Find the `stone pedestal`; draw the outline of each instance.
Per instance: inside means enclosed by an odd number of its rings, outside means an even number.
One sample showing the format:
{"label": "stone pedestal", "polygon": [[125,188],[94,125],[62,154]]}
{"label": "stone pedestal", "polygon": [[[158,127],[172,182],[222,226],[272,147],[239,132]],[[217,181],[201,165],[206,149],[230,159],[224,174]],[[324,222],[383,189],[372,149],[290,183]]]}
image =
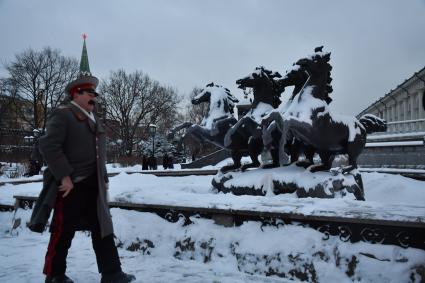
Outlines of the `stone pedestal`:
{"label": "stone pedestal", "polygon": [[219,173],[212,179],[212,184],[218,191],[227,193],[230,192],[236,195],[253,195],[290,194],[295,197],[300,198],[312,197],[319,198],[348,198],[360,200],[364,200],[364,190],[361,175],[357,170],[353,170],[350,174],[346,174],[326,172],[321,172],[311,173],[303,168],[292,165],[291,166],[268,169],[256,169],[244,172],[231,172],[224,174]]}

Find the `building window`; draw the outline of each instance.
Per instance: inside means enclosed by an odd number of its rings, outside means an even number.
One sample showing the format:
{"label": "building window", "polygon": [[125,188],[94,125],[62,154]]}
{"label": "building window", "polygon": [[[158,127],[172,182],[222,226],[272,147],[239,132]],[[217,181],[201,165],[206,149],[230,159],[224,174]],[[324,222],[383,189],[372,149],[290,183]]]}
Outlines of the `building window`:
{"label": "building window", "polygon": [[412,97],[413,101],[412,99],[413,103],[413,106],[411,112],[412,110],[412,120],[417,119],[418,117],[418,113],[419,107],[418,109],[419,103],[418,105],[419,99],[418,100],[417,95]]}
{"label": "building window", "polygon": [[393,115],[394,119],[392,120],[397,121],[398,121],[397,108],[397,104],[394,104],[393,109],[394,117]]}
{"label": "building window", "polygon": [[402,100],[399,105],[400,120],[404,120],[404,104]]}
{"label": "building window", "polygon": [[422,94],[422,106],[425,111],[425,89]]}

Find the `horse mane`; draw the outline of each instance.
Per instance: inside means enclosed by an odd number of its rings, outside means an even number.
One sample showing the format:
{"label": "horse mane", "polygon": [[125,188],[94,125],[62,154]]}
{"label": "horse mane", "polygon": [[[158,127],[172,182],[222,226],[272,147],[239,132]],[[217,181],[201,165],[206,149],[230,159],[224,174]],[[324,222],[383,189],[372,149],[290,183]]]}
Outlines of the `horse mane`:
{"label": "horse mane", "polygon": [[332,80],[331,73],[332,67],[329,62],[330,60],[331,52],[322,52],[323,46],[321,46],[315,48],[315,54],[310,57],[309,59],[313,61],[317,61],[322,64],[324,64],[324,65],[323,69],[327,71],[327,76],[328,76],[323,95],[324,95],[323,99],[325,100],[328,105],[332,102],[332,98],[328,95],[333,92],[333,88],[331,84]]}
{"label": "horse mane", "polygon": [[256,71],[259,71],[260,74],[264,74],[270,81],[272,83],[273,95],[273,99],[272,106],[273,108],[277,108],[281,103],[281,102],[280,98],[281,94],[280,88],[275,78],[280,78],[282,77],[280,73],[278,72],[274,72],[268,69],[267,70],[264,66],[260,66],[255,68]]}
{"label": "horse mane", "polygon": [[333,92],[333,88],[331,84],[332,80],[331,73],[332,67],[329,62],[331,53],[329,52],[330,53],[326,53],[322,58],[325,60],[327,69],[329,70],[328,73],[327,83],[325,87],[325,98],[324,98],[327,103],[328,104],[330,104],[332,102],[332,98],[328,95]]}
{"label": "horse mane", "polygon": [[239,102],[239,100],[231,93],[229,89],[220,85],[216,84],[213,82],[210,83],[205,86],[208,87],[215,87],[223,89],[225,91],[227,100],[224,102],[227,103],[228,109],[231,114],[234,114],[234,110],[235,104]]}
{"label": "horse mane", "polygon": [[235,104],[239,102],[239,100],[232,94],[231,93],[229,89],[225,88],[225,89],[227,96],[227,103],[229,108],[229,112],[232,114],[234,114],[234,110]]}

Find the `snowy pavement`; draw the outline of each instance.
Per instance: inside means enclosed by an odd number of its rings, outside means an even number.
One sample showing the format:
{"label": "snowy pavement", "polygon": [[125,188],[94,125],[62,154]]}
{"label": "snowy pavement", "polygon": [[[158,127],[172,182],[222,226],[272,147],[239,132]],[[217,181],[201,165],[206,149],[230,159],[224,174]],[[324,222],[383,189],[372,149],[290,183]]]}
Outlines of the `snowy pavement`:
{"label": "snowy pavement", "polygon": [[[251,275],[243,273],[223,262],[216,262],[208,264],[191,260],[179,260],[171,254],[162,254],[164,251],[150,255],[144,254],[140,251],[132,252],[120,247],[119,252],[123,269],[127,272],[135,274],[137,278],[136,282],[165,282],[186,282],[190,283],[205,282],[226,282],[230,283],[257,282],[289,282],[278,278],[269,278],[265,276]],[[44,258],[50,234],[46,232],[42,234],[34,233],[26,229],[19,229],[11,235],[4,232],[10,228],[12,213],[0,213],[0,282],[18,283],[23,282],[44,282],[44,277],[42,273]],[[94,253],[91,246],[91,241],[86,233],[77,232],[68,255],[68,275],[76,282],[100,282],[100,276],[97,269]],[[138,230],[151,230],[149,234],[155,233],[160,234],[167,232],[168,236],[172,235],[174,231],[152,228],[157,227],[157,223],[152,226],[145,222]],[[130,237],[131,228],[125,227],[124,222],[114,219],[117,235],[121,238],[123,230],[128,231],[124,237]],[[150,214],[143,216],[139,219],[143,221],[145,217],[154,219],[154,221],[167,222]],[[17,214],[24,219],[30,216],[28,211]],[[133,240],[137,237],[147,237],[144,232],[132,236]],[[121,211],[113,209],[113,214],[126,213]],[[131,241],[123,238],[126,242]],[[137,226],[136,222],[131,224]],[[163,250],[170,247],[166,246]],[[158,234],[153,236],[157,238]]]}
{"label": "snowy pavement", "polygon": [[[216,225],[211,220],[192,218],[195,223],[184,227],[182,222],[171,223],[154,214],[116,209],[111,209],[124,271],[136,274],[137,282],[183,282],[194,283],[209,282],[213,283],[272,282],[294,282],[275,276],[266,276],[271,269],[277,273],[294,274],[294,270],[305,273],[309,281],[326,282],[350,282],[355,279],[361,282],[407,282],[415,268],[425,262],[425,251],[410,248],[404,249],[395,246],[360,243],[351,244],[342,242],[336,236],[324,241],[322,234],[313,229],[290,225],[279,227],[261,227],[259,222],[247,222],[241,226],[228,228]],[[0,216],[0,282],[43,282],[42,267],[48,241],[49,233],[37,234],[24,228],[8,233],[13,213],[4,211]],[[78,232],[74,240],[68,258],[68,275],[78,282],[99,282],[100,278],[97,269],[90,239],[86,233]],[[19,210],[17,216],[25,222],[29,217],[30,211]],[[352,277],[347,276],[352,260],[356,263]],[[300,279],[293,275],[292,279],[296,280]],[[285,263],[284,258],[292,259]]]}
{"label": "snowy pavement", "polygon": [[[180,222],[170,223],[154,214],[116,209],[111,209],[124,270],[137,275],[137,282],[282,282],[294,282],[287,279],[301,280],[305,275],[308,281],[329,282],[351,282],[355,280],[362,282],[406,282],[418,276],[415,270],[425,265],[425,251],[412,248],[404,249],[395,246],[360,243],[351,244],[342,242],[335,236],[324,242],[322,234],[312,229],[291,225],[280,227],[261,228],[259,223],[249,222],[237,227],[225,228],[205,219],[191,219],[194,223],[185,227]],[[216,205],[230,203],[246,207],[269,203],[295,203],[300,200],[291,195],[265,196],[236,196],[229,194],[215,193],[211,185],[212,176],[158,177],[146,175],[122,173],[110,179],[111,185],[110,191],[111,199],[135,202],[198,203]],[[0,282],[43,282],[42,269],[49,233],[38,234],[21,227],[10,234],[13,212],[0,212]],[[360,204],[372,208],[414,206],[425,216],[425,183],[397,175],[364,172],[363,177],[366,198],[365,202],[342,199],[326,200],[306,199],[312,204],[310,209],[317,209],[319,202],[325,207],[330,205],[339,206]],[[100,278],[91,246],[91,240],[82,232],[76,234],[69,256],[68,275],[77,282],[99,282]],[[0,203],[13,203],[13,195],[28,195],[37,196],[42,186],[38,184],[9,185],[0,186]],[[16,217],[20,217],[24,223],[28,221],[31,211],[18,210]],[[280,278],[276,274],[285,274],[286,278]]]}

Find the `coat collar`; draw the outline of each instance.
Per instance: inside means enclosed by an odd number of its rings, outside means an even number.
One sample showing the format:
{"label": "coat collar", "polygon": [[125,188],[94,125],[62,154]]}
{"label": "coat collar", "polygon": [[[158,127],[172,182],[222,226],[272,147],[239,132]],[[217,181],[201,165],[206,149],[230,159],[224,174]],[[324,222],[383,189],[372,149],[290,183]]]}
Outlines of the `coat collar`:
{"label": "coat collar", "polygon": [[86,115],[76,106],[72,103],[69,103],[68,105],[71,110],[76,118],[80,121],[84,121],[88,119],[87,115]]}
{"label": "coat collar", "polygon": [[87,117],[94,122],[96,122],[95,118],[93,113],[88,112],[75,102],[73,101],[69,102],[76,107],[79,111],[80,112],[82,113]]}
{"label": "coat collar", "polygon": [[85,121],[88,125],[91,131],[92,132],[96,134],[105,132],[104,128],[101,124],[99,120],[96,115],[94,115],[96,122],[96,123],[89,119],[87,115],[81,111],[81,109],[73,104],[69,102],[69,106],[74,115],[77,119],[77,120],[82,122]]}

